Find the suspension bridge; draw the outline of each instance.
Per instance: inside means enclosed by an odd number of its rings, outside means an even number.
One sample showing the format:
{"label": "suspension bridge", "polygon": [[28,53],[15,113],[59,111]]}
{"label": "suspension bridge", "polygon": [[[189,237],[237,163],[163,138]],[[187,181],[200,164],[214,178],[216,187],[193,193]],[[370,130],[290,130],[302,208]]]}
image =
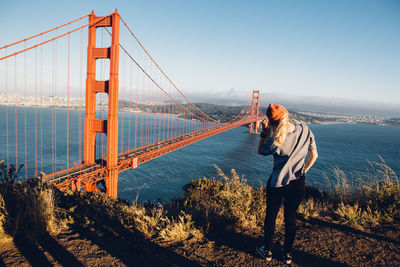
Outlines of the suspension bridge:
{"label": "suspension bridge", "polygon": [[[202,111],[183,94],[144,47],[132,30],[117,11],[105,16],[96,16],[94,12],[20,41],[0,47],[0,114],[2,143],[0,149],[8,167],[12,164],[17,166],[23,161],[25,178],[38,177],[53,184],[60,189],[95,191],[99,183],[103,183],[108,196],[117,197],[118,174],[123,171],[136,168],[140,164],[195,142],[233,128],[248,124],[251,132],[256,132],[259,112],[259,91],[254,90],[248,105],[229,122],[221,122]],[[83,72],[86,67],[86,78]]]}

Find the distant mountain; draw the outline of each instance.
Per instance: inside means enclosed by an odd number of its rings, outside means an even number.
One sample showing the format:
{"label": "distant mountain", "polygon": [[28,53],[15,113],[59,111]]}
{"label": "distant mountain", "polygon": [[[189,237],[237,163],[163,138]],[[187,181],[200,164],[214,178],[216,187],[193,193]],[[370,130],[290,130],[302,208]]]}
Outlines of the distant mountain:
{"label": "distant mountain", "polygon": [[[296,111],[328,112],[332,113],[377,116],[389,118],[395,118],[400,117],[400,104],[392,103],[383,103],[368,101],[355,100],[333,97],[302,96],[277,93],[264,92],[260,89],[260,100],[262,105],[265,106],[271,103],[278,103],[283,105],[292,110]],[[184,94],[190,99],[196,102],[231,105],[243,105],[250,104],[251,98],[251,90],[247,91],[241,91],[233,89],[225,91],[207,92],[197,93],[189,92]]]}

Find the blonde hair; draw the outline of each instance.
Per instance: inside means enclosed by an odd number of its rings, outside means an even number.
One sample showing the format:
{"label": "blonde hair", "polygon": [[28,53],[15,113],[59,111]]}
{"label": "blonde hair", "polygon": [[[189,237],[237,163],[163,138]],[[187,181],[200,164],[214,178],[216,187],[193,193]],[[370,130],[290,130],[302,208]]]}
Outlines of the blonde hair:
{"label": "blonde hair", "polygon": [[274,127],[272,127],[273,143],[275,146],[279,146],[283,145],[284,142],[288,131],[289,119],[289,113],[290,112],[286,111],[280,120],[278,125]]}

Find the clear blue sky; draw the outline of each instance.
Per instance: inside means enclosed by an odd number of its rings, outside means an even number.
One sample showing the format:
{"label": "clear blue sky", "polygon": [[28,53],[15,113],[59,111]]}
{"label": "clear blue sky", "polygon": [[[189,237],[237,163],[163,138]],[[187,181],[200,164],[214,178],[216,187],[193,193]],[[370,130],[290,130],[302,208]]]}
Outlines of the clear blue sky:
{"label": "clear blue sky", "polygon": [[1,46],[61,24],[94,11],[98,15],[107,15],[117,8],[122,16],[132,27],[145,46],[181,89],[185,92],[206,92],[235,90],[244,92],[259,88],[263,92],[303,96],[330,97],[400,104],[400,1],[348,1],[265,1],[204,0],[116,1],[56,1],[0,0]]}

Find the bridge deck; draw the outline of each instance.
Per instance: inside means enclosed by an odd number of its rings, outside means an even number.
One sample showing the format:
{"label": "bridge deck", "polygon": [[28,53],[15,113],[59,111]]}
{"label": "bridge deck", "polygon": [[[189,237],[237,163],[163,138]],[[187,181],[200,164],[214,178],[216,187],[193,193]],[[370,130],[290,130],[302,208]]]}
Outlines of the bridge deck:
{"label": "bridge deck", "polygon": [[[136,168],[138,165],[175,150],[224,131],[243,125],[251,123],[253,121],[242,121],[236,123],[219,125],[210,127],[204,129],[179,136],[157,142],[137,148],[123,152],[118,154],[118,166],[116,166],[119,172]],[[53,183],[57,188],[62,189],[70,188],[79,190],[87,185],[96,183],[107,178],[108,170],[105,159],[101,159],[92,164],[83,164],[53,173],[45,175],[41,178],[47,181]]]}

